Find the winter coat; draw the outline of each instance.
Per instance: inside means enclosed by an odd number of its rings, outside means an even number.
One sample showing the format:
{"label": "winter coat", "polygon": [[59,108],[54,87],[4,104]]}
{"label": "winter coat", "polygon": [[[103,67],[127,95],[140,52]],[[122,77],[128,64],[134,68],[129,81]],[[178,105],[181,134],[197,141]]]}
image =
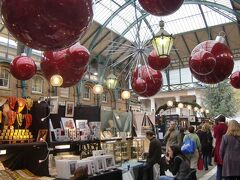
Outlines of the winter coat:
{"label": "winter coat", "polygon": [[213,138],[211,132],[209,131],[210,132],[206,132],[199,130],[197,133],[197,134],[199,137],[201,144],[201,153],[202,151],[203,155],[207,155],[211,153],[212,147],[212,142]]}
{"label": "winter coat", "polygon": [[220,151],[221,158],[223,159],[223,168],[222,173],[223,177],[232,176],[240,176],[240,158],[239,154],[240,150],[240,137],[236,137],[229,135],[224,135],[221,142]]}
{"label": "winter coat", "polygon": [[220,123],[214,127],[214,138],[216,138],[216,142],[214,152],[214,161],[215,161],[217,165],[222,165],[222,160],[220,156],[220,147],[223,135],[227,132],[227,128],[228,128],[226,124],[224,123]]}

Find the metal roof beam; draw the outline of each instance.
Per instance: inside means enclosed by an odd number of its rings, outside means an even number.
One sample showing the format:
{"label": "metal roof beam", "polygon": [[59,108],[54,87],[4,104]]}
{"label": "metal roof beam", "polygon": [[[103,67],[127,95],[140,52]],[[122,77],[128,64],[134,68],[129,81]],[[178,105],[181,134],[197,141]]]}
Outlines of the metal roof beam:
{"label": "metal roof beam", "polygon": [[201,5],[198,5],[200,11],[203,19],[204,21],[204,23],[206,27],[208,34],[208,38],[212,40],[213,38],[212,37],[210,28],[208,26],[205,15],[204,15]]}
{"label": "metal roof beam", "polygon": [[183,61],[182,61],[180,56],[174,44],[173,46],[174,52],[175,52],[178,58],[179,62],[181,62],[182,66],[184,66],[184,65]]}
{"label": "metal roof beam", "polygon": [[191,54],[190,48],[188,46],[186,41],[183,34],[182,36],[181,34],[181,36],[186,47],[189,54]]}
{"label": "metal roof beam", "polygon": [[225,28],[226,27],[222,26],[222,29],[225,33],[226,34],[225,39],[228,46],[230,47],[228,38],[226,32]]}
{"label": "metal roof beam", "polygon": [[113,32],[109,31],[103,36],[101,36],[103,37],[99,39],[95,44],[92,49],[94,49],[98,44],[99,46],[99,43],[111,33]]}
{"label": "metal roof beam", "polygon": [[200,41],[196,32],[195,30],[194,34],[198,44],[200,43]]}
{"label": "metal roof beam", "polygon": [[94,46],[95,46],[96,42],[96,41],[103,30],[112,20],[116,15],[117,15],[125,8],[130,4],[134,2],[134,0],[130,0],[124,4],[115,11],[105,22],[105,23],[98,28],[96,33],[91,43],[90,44],[88,49],[91,51],[92,51]]}

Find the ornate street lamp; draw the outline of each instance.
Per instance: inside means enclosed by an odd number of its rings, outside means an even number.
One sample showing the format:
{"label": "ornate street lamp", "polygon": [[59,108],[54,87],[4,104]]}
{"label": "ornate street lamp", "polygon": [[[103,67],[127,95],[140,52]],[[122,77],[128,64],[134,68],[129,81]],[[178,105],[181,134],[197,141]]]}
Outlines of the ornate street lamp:
{"label": "ornate street lamp", "polygon": [[99,95],[103,93],[103,86],[101,84],[97,84],[95,85],[94,85],[93,89],[93,93],[97,95]]}
{"label": "ornate street lamp", "polygon": [[115,89],[115,88],[117,84],[117,78],[112,72],[111,74],[107,76],[106,81],[106,85],[108,89]]}
{"label": "ornate street lamp", "polygon": [[156,52],[159,57],[165,57],[169,56],[171,49],[173,45],[174,38],[173,38],[172,34],[170,34],[166,31],[164,29],[164,21],[161,20],[159,24],[160,26],[160,31],[152,38],[151,42]]}
{"label": "ornate street lamp", "polygon": [[50,82],[53,87],[60,87],[63,83],[63,79],[61,75],[56,74],[54,75],[50,78]]}
{"label": "ornate street lamp", "polygon": [[126,90],[122,92],[121,95],[122,99],[127,100],[129,99],[131,95],[129,91]]}

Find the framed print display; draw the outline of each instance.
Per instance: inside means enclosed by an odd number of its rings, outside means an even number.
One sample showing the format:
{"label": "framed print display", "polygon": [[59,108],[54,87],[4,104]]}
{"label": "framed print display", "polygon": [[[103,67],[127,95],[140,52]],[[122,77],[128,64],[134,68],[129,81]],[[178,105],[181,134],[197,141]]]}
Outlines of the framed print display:
{"label": "framed print display", "polygon": [[58,96],[51,96],[53,97],[49,97],[49,101],[50,105],[49,108],[50,106],[50,114],[58,114]]}
{"label": "framed print display", "polygon": [[88,120],[76,120],[76,128],[81,129],[79,130],[84,130],[87,126],[88,128],[87,122],[88,124]]}
{"label": "framed print display", "polygon": [[189,122],[196,122],[196,117],[194,115],[190,115],[192,116],[189,116]]}
{"label": "framed print display", "polygon": [[65,117],[73,117],[74,115],[74,102],[67,101],[66,103],[65,112]]}
{"label": "framed print display", "polygon": [[46,129],[39,129],[37,138],[37,142],[44,141],[46,141],[47,136],[48,132],[48,130]]}
{"label": "framed print display", "polygon": [[65,130],[72,129],[76,129],[75,124],[73,118],[61,118],[62,123],[63,127]]}

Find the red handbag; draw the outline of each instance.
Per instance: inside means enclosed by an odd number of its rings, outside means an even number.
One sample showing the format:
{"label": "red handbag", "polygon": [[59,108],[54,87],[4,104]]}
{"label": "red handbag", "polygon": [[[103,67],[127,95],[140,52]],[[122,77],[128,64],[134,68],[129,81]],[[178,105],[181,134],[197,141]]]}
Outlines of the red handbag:
{"label": "red handbag", "polygon": [[198,170],[203,170],[204,165],[202,157],[201,156],[198,160],[198,164],[197,167],[198,165]]}

